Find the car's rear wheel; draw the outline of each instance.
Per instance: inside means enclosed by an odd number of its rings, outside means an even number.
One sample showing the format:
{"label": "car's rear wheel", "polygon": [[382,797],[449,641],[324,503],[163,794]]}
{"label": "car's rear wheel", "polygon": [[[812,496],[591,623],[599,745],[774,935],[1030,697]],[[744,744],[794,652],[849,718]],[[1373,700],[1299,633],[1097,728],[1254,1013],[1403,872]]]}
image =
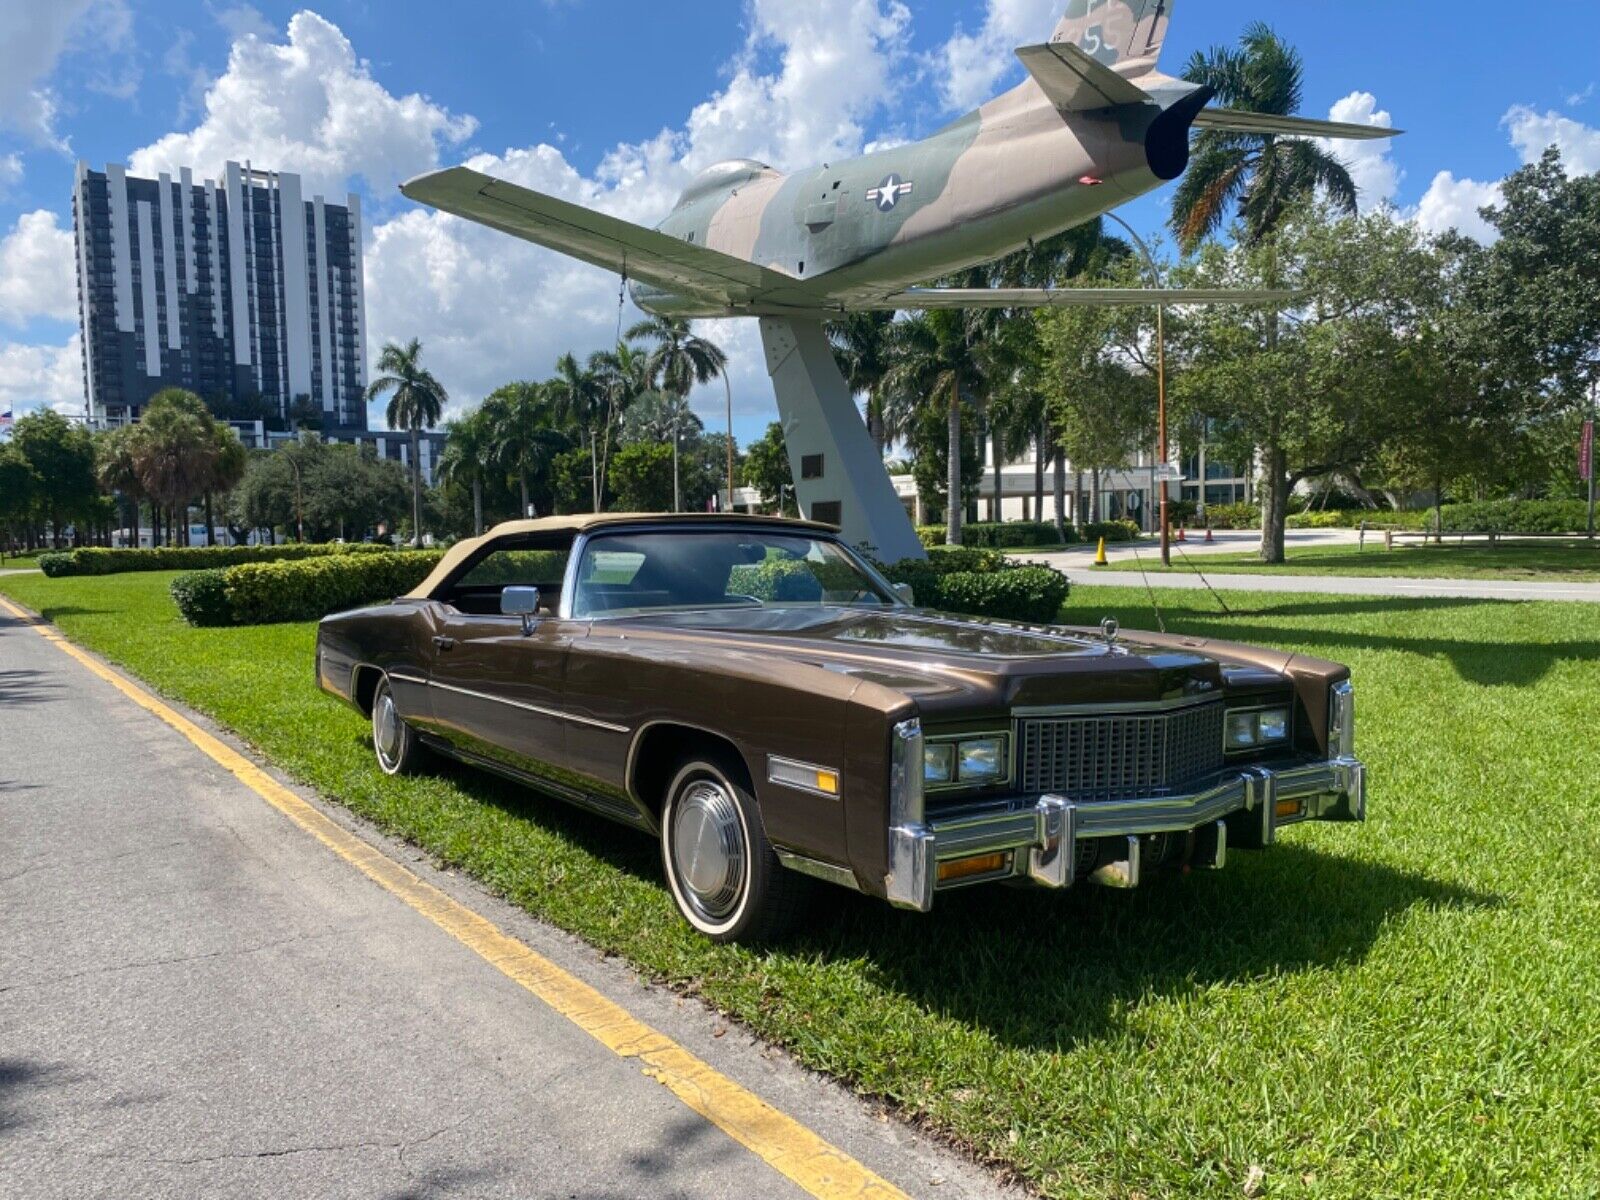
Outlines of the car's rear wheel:
{"label": "car's rear wheel", "polygon": [[378,683],[374,693],[371,716],[373,745],[379,766],[388,775],[410,774],[417,769],[424,752],[415,732],[406,724],[396,708],[389,681],[385,675]]}
{"label": "car's rear wheel", "polygon": [[744,781],[744,772],[728,762],[709,756],[685,760],[669,786],[662,816],[662,855],[669,888],[682,915],[696,929],[716,942],[761,941],[777,936],[794,922],[803,896],[805,878],[782,867],[764,833],[756,801]]}

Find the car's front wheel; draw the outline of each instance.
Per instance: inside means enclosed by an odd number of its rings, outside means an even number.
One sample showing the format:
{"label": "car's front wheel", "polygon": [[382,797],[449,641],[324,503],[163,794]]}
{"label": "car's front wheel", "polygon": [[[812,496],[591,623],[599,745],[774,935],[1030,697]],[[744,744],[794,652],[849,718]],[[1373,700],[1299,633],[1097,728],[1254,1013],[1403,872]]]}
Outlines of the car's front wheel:
{"label": "car's front wheel", "polygon": [[388,678],[384,676],[378,683],[374,693],[371,717],[373,746],[379,766],[388,775],[410,774],[418,768],[424,751],[415,733],[403,720],[397,710]]}
{"label": "car's front wheel", "polygon": [[782,867],[764,833],[756,801],[744,781],[744,771],[714,757],[695,757],[683,763],[669,787],[662,817],[661,846],[668,885],[679,910],[692,926],[716,942],[760,941],[775,937],[793,923],[802,899],[806,879]]}

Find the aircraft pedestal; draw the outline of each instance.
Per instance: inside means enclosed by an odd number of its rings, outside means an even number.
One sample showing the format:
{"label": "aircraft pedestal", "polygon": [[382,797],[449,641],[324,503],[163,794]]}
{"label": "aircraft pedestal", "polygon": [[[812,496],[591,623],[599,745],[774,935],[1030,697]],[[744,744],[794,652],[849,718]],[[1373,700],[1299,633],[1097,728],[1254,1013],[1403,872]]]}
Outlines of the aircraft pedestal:
{"label": "aircraft pedestal", "polygon": [[836,363],[821,321],[762,317],[760,325],[768,369],[773,382],[800,511],[807,517],[841,525],[843,540],[884,563],[927,557],[857,408],[852,393]]}

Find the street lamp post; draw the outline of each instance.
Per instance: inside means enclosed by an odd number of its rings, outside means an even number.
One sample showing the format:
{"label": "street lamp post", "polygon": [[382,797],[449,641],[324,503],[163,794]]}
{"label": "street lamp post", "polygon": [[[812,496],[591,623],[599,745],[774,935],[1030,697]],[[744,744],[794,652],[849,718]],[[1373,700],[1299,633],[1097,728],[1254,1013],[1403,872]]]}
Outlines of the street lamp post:
{"label": "street lamp post", "polygon": [[721,372],[725,383],[727,435],[726,469],[727,477],[727,511],[733,511],[734,501],[734,472],[735,456],[732,411],[731,384],[724,361]]}
{"label": "street lamp post", "polygon": [[295,497],[297,542],[304,543],[303,529],[301,475],[301,469],[292,451],[285,451],[285,457],[293,470],[295,478]]}
{"label": "street lamp post", "polygon": [[[1168,463],[1168,438],[1164,336],[1164,304],[1157,301],[1157,323],[1158,441],[1157,449],[1159,490],[1160,556],[1164,567],[1171,565],[1169,513],[1169,499],[1167,481],[1162,475]],[[1155,289],[1160,290],[1163,286],[1160,270],[1147,244],[1125,219],[1114,213],[1104,214],[1127,231],[1144,257]],[[1204,480],[1201,485],[1203,497]]]}

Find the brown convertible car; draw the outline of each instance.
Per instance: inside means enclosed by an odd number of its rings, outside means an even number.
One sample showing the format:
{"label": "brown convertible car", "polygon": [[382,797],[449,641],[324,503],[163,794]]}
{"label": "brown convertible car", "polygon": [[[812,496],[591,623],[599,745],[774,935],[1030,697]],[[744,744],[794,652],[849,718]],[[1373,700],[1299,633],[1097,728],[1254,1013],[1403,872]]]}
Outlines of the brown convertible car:
{"label": "brown convertible car", "polygon": [[667,883],[683,916],[716,940],[763,937],[794,914],[807,875],[926,912],[939,890],[1001,879],[1061,889],[1088,878],[1130,887],[1164,864],[1222,867],[1229,847],[1265,848],[1285,825],[1308,820],[1363,820],[1365,768],[1354,756],[1353,692],[1346,667],[1279,651],[1142,633],[1122,638],[1110,620],[1098,631],[960,619],[921,610],[823,524],[757,517],[600,515],[511,522],[454,547],[418,589],[390,603],[325,618],[318,632],[316,666],[320,687],[370,715],[377,762],[386,773],[410,771],[428,749],[489,769],[659,837]]}

